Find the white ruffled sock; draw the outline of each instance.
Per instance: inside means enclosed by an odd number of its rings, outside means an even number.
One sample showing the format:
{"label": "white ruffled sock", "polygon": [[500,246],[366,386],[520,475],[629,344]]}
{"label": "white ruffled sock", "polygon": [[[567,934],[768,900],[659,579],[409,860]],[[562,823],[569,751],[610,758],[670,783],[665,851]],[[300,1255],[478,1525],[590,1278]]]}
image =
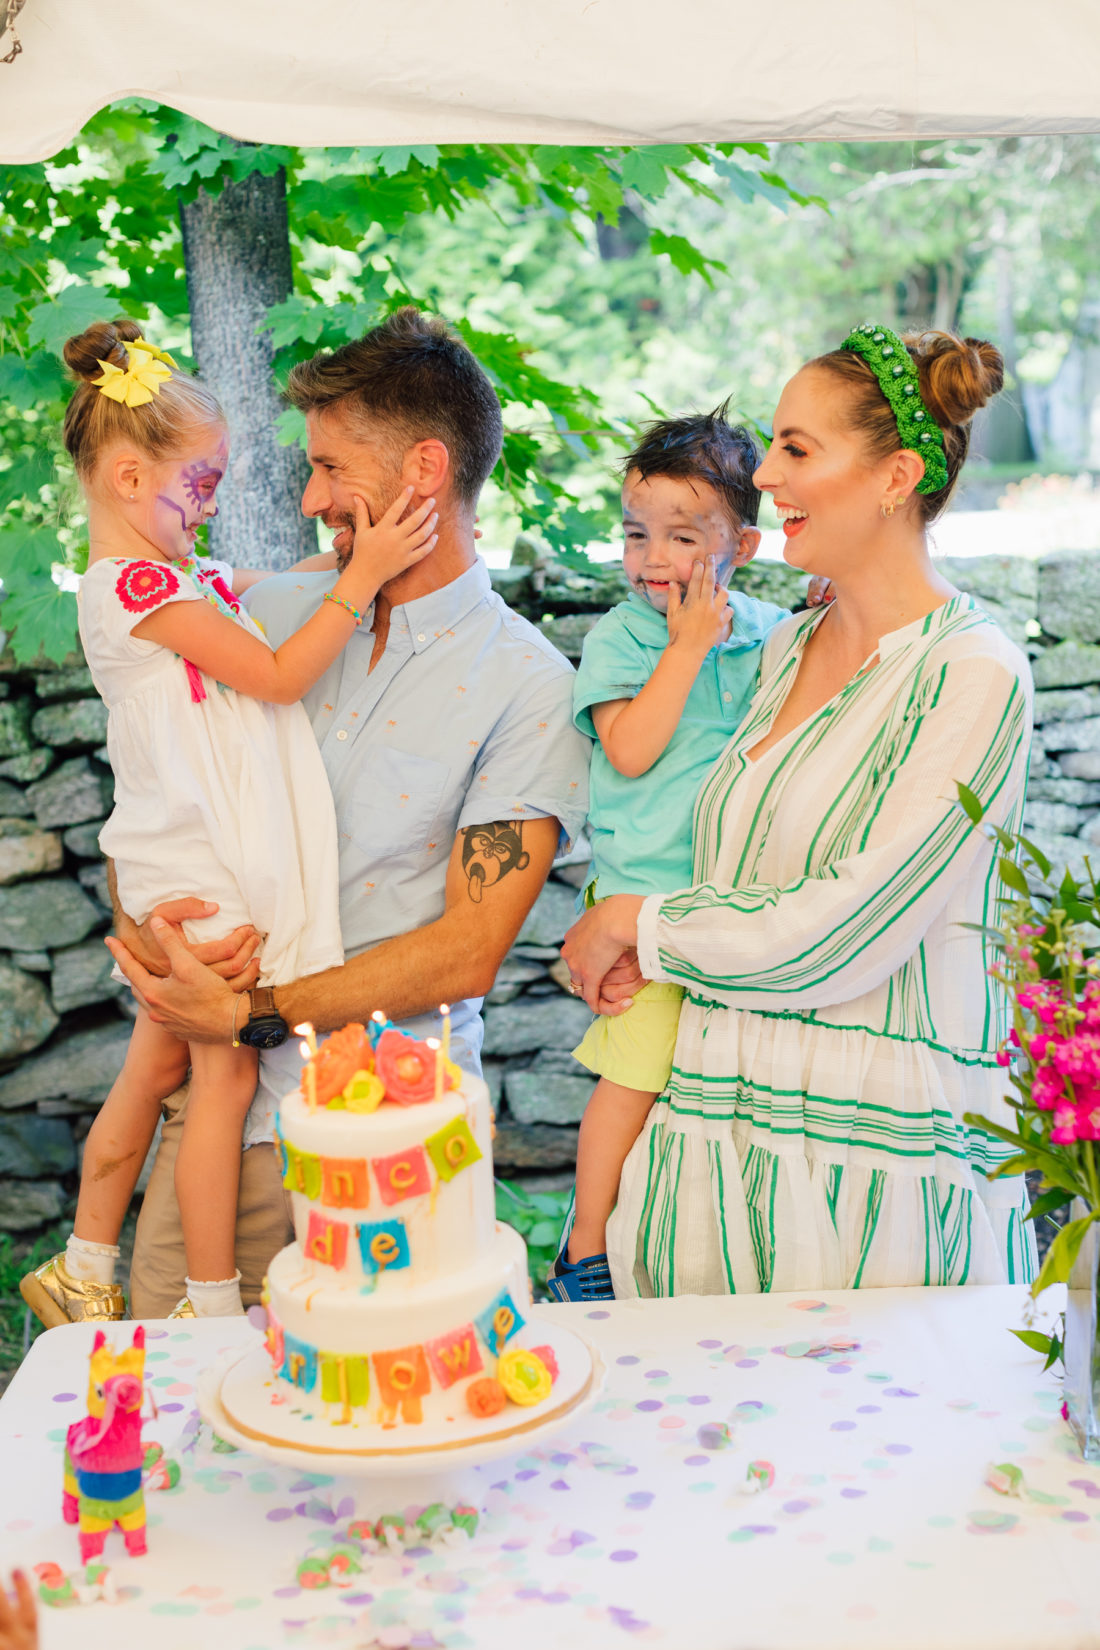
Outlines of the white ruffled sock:
{"label": "white ruffled sock", "polygon": [[74,1232],[67,1240],[65,1252],[65,1267],[73,1278],[106,1286],[111,1285],[115,1280],[115,1270],[120,1254],[118,1245],[101,1244],[78,1238]]}
{"label": "white ruffled sock", "polygon": [[238,1269],[230,1279],[215,1281],[195,1281],[189,1277],[185,1280],[187,1296],[197,1317],[217,1317],[243,1315],[244,1311],[240,1290],[241,1273]]}

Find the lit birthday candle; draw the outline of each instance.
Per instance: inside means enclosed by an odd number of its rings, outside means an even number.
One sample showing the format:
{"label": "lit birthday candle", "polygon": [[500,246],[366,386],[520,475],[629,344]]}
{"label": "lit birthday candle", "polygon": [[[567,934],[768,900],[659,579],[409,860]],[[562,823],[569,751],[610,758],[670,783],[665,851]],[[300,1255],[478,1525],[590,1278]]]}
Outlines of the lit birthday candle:
{"label": "lit birthday candle", "polygon": [[435,1088],[434,1097],[436,1101],[441,1100],[443,1096],[444,1068],[444,1060],[440,1040],[433,1038],[427,1038],[425,1044],[435,1052]]}
{"label": "lit birthday candle", "polygon": [[315,1111],[317,1106],[316,1083],[316,1073],[313,1062],[317,1052],[317,1043],[313,1025],[307,1021],[294,1028],[295,1033],[303,1038],[299,1046],[301,1056],[306,1063],[305,1071],[306,1081],[306,1096],[308,1108],[311,1113]]}
{"label": "lit birthday candle", "polygon": [[450,1032],[451,1028],[450,1021],[451,1009],[449,1004],[440,1004],[440,1013],[442,1017],[442,1061],[445,1069],[450,1057]]}

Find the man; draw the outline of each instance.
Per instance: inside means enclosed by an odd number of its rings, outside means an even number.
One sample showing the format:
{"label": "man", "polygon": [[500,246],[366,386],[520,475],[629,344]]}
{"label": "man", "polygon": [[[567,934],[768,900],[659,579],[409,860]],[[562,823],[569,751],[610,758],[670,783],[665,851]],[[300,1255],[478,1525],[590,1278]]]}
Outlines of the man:
{"label": "man", "polygon": [[[384,588],[345,650],[305,698],[333,791],[339,834],[344,966],[268,991],[237,992],[255,978],[255,969],[228,980],[190,952],[173,922],[206,912],[198,902],[177,903],[139,930],[120,913],[111,950],[153,1018],[189,1041],[241,1039],[261,1048],[259,1088],[244,1133],[237,1252],[245,1304],[257,1300],[266,1265],[291,1234],[272,1138],[275,1106],[299,1081],[301,1063],[293,1027],[307,1020],[321,1033],[380,1010],[418,1037],[440,1033],[439,1004],[451,1003],[451,1048],[458,1063],[479,1071],[480,1003],[533,903],[562,840],[571,839],[586,817],[588,744],[571,724],[571,668],[537,631],[496,597],[475,549],[476,500],[500,453],[502,428],[498,398],[474,356],[442,323],[407,307],[356,342],[297,366],[290,376],[288,399],[305,414],[311,470],[302,509],[337,531],[333,546],[342,561],[352,554],[357,510],[377,520],[406,486],[414,488],[409,510],[436,499],[438,544],[428,557]],[[137,1229],[130,1306],[136,1316],[164,1316],[182,1300],[185,1269],[172,1177],[183,1105],[168,1116]],[[248,595],[249,609],[276,647],[318,608],[335,574],[297,572],[263,580]],[[223,973],[241,962],[232,943],[225,945]]]}

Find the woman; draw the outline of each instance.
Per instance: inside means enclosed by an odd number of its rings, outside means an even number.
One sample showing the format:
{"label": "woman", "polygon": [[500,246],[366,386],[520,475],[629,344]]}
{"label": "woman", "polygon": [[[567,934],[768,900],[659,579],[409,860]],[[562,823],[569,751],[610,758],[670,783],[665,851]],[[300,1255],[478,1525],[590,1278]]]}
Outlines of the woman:
{"label": "woman", "polygon": [[1029,667],[1014,645],[932,566],[925,531],[946,505],[967,451],[969,419],[1003,383],[1003,360],[992,345],[932,331],[907,340],[868,324],[791,379],[776,410],[774,443],[754,479],[775,497],[791,564],[834,581],[836,602],[783,622],[766,641],[759,687],[745,720],[705,784],[696,805],[694,887],[648,898],[614,895],[581,916],[563,947],[573,980],[592,1008],[607,1011],[602,982],[624,953],[636,948],[641,976],[683,984],[686,994],[671,1082],[626,1162],[607,1249],[616,1295],[1020,1281],[1033,1277],[1035,1254],[1022,1177],[985,1180],[1005,1154],[993,1137],[964,1123],[964,1112],[1006,1116],[995,1052],[1004,1027],[978,924],[996,922],[995,850],[958,807],[957,780],[978,794],[990,821],[1012,831],[1022,808],[1031,722]]}

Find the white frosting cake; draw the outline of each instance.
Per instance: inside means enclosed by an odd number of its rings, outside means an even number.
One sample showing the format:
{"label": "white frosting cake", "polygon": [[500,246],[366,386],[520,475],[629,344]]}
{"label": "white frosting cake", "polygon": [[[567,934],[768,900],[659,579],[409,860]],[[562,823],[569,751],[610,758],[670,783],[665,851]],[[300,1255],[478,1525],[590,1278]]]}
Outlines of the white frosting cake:
{"label": "white frosting cake", "polygon": [[[302,1088],[283,1100],[277,1126],[286,1184],[291,1194],[296,1241],[276,1256],[268,1272],[266,1344],[275,1370],[269,1424],[276,1431],[279,1404],[290,1415],[358,1428],[463,1427],[514,1406],[517,1417],[548,1400],[557,1368],[549,1348],[534,1348],[524,1329],[530,1301],[525,1245],[516,1232],[495,1222],[489,1096],[482,1081],[441,1062],[440,1053],[392,1029],[371,1029],[372,1050],[361,1028],[347,1027],[305,1070]],[[342,1090],[334,1089],[347,1073],[349,1055],[357,1067]]]}

